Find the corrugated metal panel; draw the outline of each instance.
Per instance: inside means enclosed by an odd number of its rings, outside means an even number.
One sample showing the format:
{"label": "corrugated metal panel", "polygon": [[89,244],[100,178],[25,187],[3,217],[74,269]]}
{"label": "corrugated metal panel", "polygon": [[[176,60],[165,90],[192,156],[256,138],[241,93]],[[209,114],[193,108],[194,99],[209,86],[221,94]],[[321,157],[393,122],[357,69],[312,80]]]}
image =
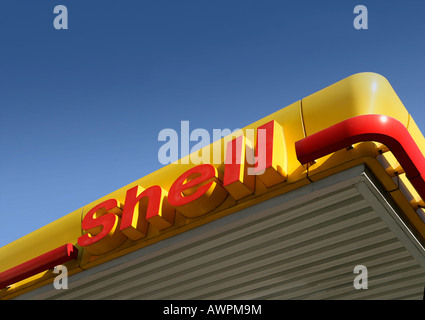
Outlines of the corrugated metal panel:
{"label": "corrugated metal panel", "polygon": [[[425,280],[425,271],[396,235],[374,210],[376,203],[372,205],[358,189],[356,184],[340,189],[335,183],[323,196],[307,201],[291,201],[286,209],[284,203],[276,204],[277,199],[273,199],[273,205],[269,206],[265,204],[257,209],[253,207],[239,219],[227,217],[158,243],[156,248],[143,248],[134,258],[122,257],[108,268],[93,268],[71,277],[68,290],[42,290],[27,297],[38,299],[343,299],[422,299]],[[368,269],[368,290],[356,290],[353,285],[354,276],[353,270],[356,265],[365,265]]]}

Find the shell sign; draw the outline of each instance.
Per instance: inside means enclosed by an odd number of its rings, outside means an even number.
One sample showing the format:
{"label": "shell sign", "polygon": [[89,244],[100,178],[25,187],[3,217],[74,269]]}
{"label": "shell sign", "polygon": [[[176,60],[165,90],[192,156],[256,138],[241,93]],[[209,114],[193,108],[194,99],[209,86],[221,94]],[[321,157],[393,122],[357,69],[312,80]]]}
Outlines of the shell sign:
{"label": "shell sign", "polygon": [[[425,139],[387,80],[378,74],[360,73],[349,77],[304,98],[242,129],[237,136],[226,137],[203,148],[208,155],[220,154],[220,161],[194,163],[185,158],[180,163],[172,163],[113,192],[20,239],[0,248],[0,297],[10,298],[44,284],[52,279],[51,268],[63,262],[73,274],[230,214],[361,164],[365,164],[404,213],[403,219],[420,242],[425,246]],[[404,188],[393,180],[396,175]]]}

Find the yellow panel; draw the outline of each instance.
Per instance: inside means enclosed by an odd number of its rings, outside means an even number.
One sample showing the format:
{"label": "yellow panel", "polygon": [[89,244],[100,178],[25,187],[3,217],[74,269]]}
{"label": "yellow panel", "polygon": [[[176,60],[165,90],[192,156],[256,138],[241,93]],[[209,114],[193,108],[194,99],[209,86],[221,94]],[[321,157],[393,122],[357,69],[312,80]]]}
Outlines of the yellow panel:
{"label": "yellow panel", "polygon": [[71,243],[76,245],[78,237],[81,235],[81,208],[39,229],[0,248],[0,272],[7,270],[18,265],[54,249],[67,243]]}
{"label": "yellow panel", "polygon": [[408,121],[408,113],[397,95],[387,80],[381,75],[374,73],[359,73],[348,77],[307,97],[302,99],[302,109],[305,128],[307,136],[317,132],[349,118],[356,116],[367,114],[383,114],[398,119],[407,127]]}
{"label": "yellow panel", "polygon": [[398,161],[395,157],[392,152],[389,151],[382,154],[377,157],[378,160],[381,164],[388,174],[389,176],[394,177],[399,174],[403,173],[403,169],[401,167]]}
{"label": "yellow panel", "polygon": [[382,166],[382,164],[376,159],[379,154],[379,146],[381,145],[373,142],[363,142],[354,145],[352,149],[343,149],[319,159],[313,164],[309,165],[309,179],[316,181],[334,174],[360,163],[366,163],[370,169],[373,169],[375,174],[386,190],[391,191],[397,189],[398,185],[394,181],[387,173]]}
{"label": "yellow panel", "polygon": [[406,198],[411,204],[413,208],[418,209],[419,205],[421,205],[423,202],[420,196],[416,190],[407,178],[405,174],[402,174],[398,176],[400,182],[399,183],[399,187],[402,192]]}

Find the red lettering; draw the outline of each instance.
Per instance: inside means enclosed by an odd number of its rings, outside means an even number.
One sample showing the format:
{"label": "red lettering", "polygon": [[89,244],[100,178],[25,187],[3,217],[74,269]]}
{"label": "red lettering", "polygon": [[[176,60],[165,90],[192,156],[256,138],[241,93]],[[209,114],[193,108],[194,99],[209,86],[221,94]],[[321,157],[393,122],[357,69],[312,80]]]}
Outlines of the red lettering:
{"label": "red lettering", "polygon": [[145,190],[140,186],[135,186],[127,191],[120,230],[130,238],[130,239],[135,240],[145,237],[148,232],[148,227],[150,223],[160,230],[168,227],[172,225],[174,220],[174,215],[175,209],[165,203],[167,193],[160,186],[154,185]]}
{"label": "red lettering", "polygon": [[245,155],[246,151],[246,137],[242,135],[227,143],[223,184],[226,190],[237,200],[254,193],[255,181],[255,175],[249,175],[247,171],[248,166]]}
{"label": "red lettering", "polygon": [[101,254],[114,248],[122,243],[126,238],[126,236],[119,232],[118,227],[120,219],[119,216],[122,212],[120,203],[114,199],[110,199],[100,203],[91,209],[85,216],[82,222],[82,229],[86,231],[84,235],[78,238],[78,244],[87,248],[87,250],[93,254]]}
{"label": "red lettering", "polygon": [[221,183],[218,178],[218,173],[216,168],[209,164],[202,164],[188,170],[184,173],[174,182],[169,191],[168,199],[170,204],[178,209],[181,213],[187,217],[196,217],[211,211],[223,202],[227,195],[227,191],[221,186]]}

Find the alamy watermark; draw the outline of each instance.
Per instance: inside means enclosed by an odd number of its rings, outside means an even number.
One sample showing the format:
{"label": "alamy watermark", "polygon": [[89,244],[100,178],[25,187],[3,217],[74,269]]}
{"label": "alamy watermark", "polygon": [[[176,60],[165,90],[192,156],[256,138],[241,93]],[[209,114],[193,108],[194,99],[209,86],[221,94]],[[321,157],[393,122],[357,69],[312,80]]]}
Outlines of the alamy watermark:
{"label": "alamy watermark", "polygon": [[[158,142],[164,142],[158,151],[158,159],[160,163],[164,165],[171,164],[232,164],[232,160],[236,164],[240,164],[245,161],[250,165],[255,165],[256,169],[252,167],[248,168],[248,175],[257,175],[262,173],[262,168],[265,169],[266,163],[265,151],[266,145],[266,129],[247,129],[244,131],[240,129],[212,129],[212,137],[207,129],[199,128],[191,130],[189,121],[181,121],[180,126],[180,133],[173,129],[169,128],[162,129],[158,135]],[[245,159],[241,158],[236,150],[240,150],[246,147]],[[257,134],[257,149],[255,153],[254,148],[255,134]],[[228,144],[234,140],[236,140],[234,145]],[[236,157],[232,157],[232,152],[236,152]],[[244,140],[239,138],[244,136]],[[265,155],[260,157],[256,155]],[[214,142],[214,146],[210,145]]]}
{"label": "alamy watermark", "polygon": [[[353,25],[356,30],[368,29],[368,8],[364,5],[356,5],[352,13],[357,14],[353,21]],[[68,29],[68,8],[64,5],[56,5],[52,13],[57,14],[54,19],[53,25],[56,30]]]}
{"label": "alamy watermark", "polygon": [[353,25],[356,30],[364,29],[368,29],[368,11],[366,6],[362,5],[356,5],[354,8],[353,13],[355,14],[359,14],[354,18],[353,23]]}
{"label": "alamy watermark", "polygon": [[[53,24],[55,30],[68,29],[68,8],[64,5],[56,5],[52,13],[57,14],[54,19]],[[353,21],[353,25],[356,30],[368,29],[368,8],[364,5],[356,5],[352,13],[357,14]]]}
{"label": "alamy watermark", "polygon": [[64,29],[68,29],[68,10],[66,6],[64,5],[58,5],[54,7],[53,12],[53,13],[58,15],[55,17],[53,21],[53,25],[56,30]]}
{"label": "alamy watermark", "polygon": [[58,265],[54,267],[53,273],[58,274],[58,273],[60,274],[54,278],[53,284],[54,288],[58,290],[63,289],[68,289],[68,271],[66,266],[62,265]]}
{"label": "alamy watermark", "polygon": [[357,290],[364,289],[368,289],[368,271],[365,265],[356,265],[354,268],[353,273],[358,274],[354,279],[353,284],[354,288]]}

